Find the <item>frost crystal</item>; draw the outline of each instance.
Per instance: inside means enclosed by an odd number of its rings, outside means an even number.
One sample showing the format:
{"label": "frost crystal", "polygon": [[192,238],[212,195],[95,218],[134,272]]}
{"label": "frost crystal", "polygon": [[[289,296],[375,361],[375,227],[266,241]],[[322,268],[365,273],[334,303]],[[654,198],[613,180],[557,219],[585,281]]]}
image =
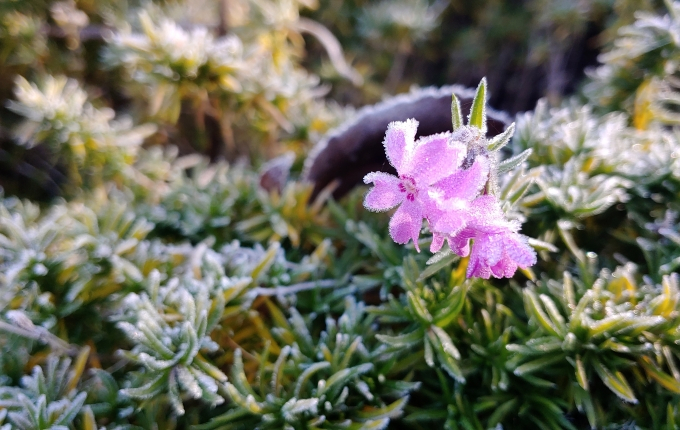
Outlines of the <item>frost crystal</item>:
{"label": "frost crystal", "polygon": [[[470,115],[470,124],[462,127],[462,120],[454,117],[454,133],[444,133],[415,139],[418,122],[412,119],[389,124],[384,142],[387,157],[399,176],[374,171],[363,178],[365,183],[374,185],[365,198],[364,205],[368,210],[383,211],[399,206],[389,222],[390,235],[395,242],[404,244],[412,240],[419,252],[418,239],[424,218],[433,234],[430,250],[437,253],[446,241],[453,252],[461,256],[470,256],[467,272],[467,277],[512,277],[518,267],[525,269],[536,263],[536,254],[528,244],[526,238],[518,233],[520,226],[519,222],[507,220],[495,195],[496,163],[492,153],[508,142],[513,130],[513,125],[502,137],[503,143],[487,142],[484,136],[483,99],[485,84],[484,80],[476,93],[482,103],[473,103],[473,111]],[[474,247],[470,251],[471,239]]]}

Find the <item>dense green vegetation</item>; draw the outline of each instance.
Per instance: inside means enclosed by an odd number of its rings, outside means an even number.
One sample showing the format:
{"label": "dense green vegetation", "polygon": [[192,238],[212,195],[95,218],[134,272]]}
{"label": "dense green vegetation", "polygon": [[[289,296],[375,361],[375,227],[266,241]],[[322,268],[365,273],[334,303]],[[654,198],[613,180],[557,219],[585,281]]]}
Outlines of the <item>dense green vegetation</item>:
{"label": "dense green vegetation", "polygon": [[[569,3],[560,1],[419,1],[247,0],[172,2],[27,0],[0,2],[0,177],[4,191],[0,199],[0,429],[158,428],[297,429],[678,428],[680,424],[680,227],[680,143],[679,124],[680,3],[619,0]],[[467,260],[446,251],[431,255],[426,234],[419,247],[396,245],[387,233],[389,213],[371,213],[362,208],[365,186],[333,200],[330,188],[316,196],[300,172],[308,153],[327,131],[354,117],[356,107],[405,90],[412,84],[476,83],[487,75],[492,104],[517,114],[513,139],[500,153],[503,158],[528,155],[516,169],[499,174],[497,190],[507,217],[521,221],[539,262],[509,279],[465,279]],[[581,61],[571,59],[569,46],[583,40],[591,44]],[[279,171],[275,185],[262,186],[273,165]]]}

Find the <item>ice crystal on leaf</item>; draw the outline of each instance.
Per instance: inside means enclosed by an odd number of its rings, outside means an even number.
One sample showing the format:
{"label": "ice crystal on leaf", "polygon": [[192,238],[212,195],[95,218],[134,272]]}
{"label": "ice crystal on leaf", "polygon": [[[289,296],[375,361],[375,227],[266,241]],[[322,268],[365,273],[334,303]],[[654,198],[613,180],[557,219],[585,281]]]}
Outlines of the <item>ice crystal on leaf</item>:
{"label": "ice crystal on leaf", "polygon": [[[364,207],[376,211],[390,210],[399,204],[389,223],[390,235],[396,243],[406,244],[412,239],[418,252],[418,239],[423,219],[427,221],[433,236],[430,248],[433,253],[439,251],[446,240],[457,255],[470,256],[467,277],[512,277],[519,266],[525,269],[536,263],[536,254],[519,232],[519,222],[507,220],[495,195],[496,164],[493,152],[507,144],[514,130],[514,123],[505,133],[488,143],[485,138],[485,112],[484,101],[486,84],[484,79],[478,87],[467,126],[463,126],[459,103],[454,94],[452,108],[454,132],[422,137],[416,141],[415,136],[418,123],[414,119],[389,124],[384,142],[387,157],[399,176],[381,172],[372,172],[365,176],[364,183],[374,185],[365,198]],[[474,245],[470,251],[471,239]]]}

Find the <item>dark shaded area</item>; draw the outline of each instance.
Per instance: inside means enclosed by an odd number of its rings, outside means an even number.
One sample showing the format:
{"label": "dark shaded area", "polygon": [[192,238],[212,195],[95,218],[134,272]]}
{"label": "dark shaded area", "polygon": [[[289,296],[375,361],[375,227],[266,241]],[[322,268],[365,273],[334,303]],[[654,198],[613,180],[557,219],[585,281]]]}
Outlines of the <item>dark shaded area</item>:
{"label": "dark shaded area", "polygon": [[[10,133],[0,127],[0,190],[9,195],[16,195],[36,201],[49,201],[61,194],[61,187],[66,181],[66,177],[61,166],[53,164],[54,156],[46,145],[39,145],[29,148],[16,143]],[[0,108],[0,112],[6,111]]]}
{"label": "dark shaded area", "polygon": [[[577,92],[588,68],[596,66],[599,53],[611,41],[619,27],[633,22],[635,9],[662,12],[666,10],[662,0],[641,0],[637,3],[593,0],[586,2],[519,0],[470,0],[442,1],[445,5],[436,27],[422,40],[413,40],[403,59],[395,50],[399,37],[409,38],[407,29],[393,29],[393,33],[386,32],[379,37],[367,35],[362,22],[367,9],[379,3],[375,0],[321,0],[319,9],[303,11],[306,16],[322,23],[338,38],[348,58],[354,66],[363,71],[369,84],[357,89],[349,83],[335,77],[331,97],[343,103],[358,106],[375,103],[384,92],[403,93],[413,84],[442,86],[454,83],[466,86],[475,86],[483,76],[488,80],[491,105],[510,114],[534,109],[537,99],[547,97],[554,103]],[[327,61],[327,54],[315,38],[306,36],[306,63],[312,70],[319,70],[321,64]],[[404,67],[393,91],[385,88],[393,63],[404,60]],[[429,4],[441,3],[433,0]]]}

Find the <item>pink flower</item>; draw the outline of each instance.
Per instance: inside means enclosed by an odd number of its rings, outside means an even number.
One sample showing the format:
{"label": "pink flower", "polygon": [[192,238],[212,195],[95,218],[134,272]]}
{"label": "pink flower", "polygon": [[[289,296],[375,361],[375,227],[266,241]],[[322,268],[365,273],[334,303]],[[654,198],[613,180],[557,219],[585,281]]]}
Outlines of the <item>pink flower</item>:
{"label": "pink flower", "polygon": [[366,195],[364,205],[367,209],[375,211],[385,211],[400,205],[390,220],[389,227],[390,236],[396,243],[405,244],[413,239],[416,249],[420,251],[417,242],[424,218],[438,210],[428,193],[433,184],[454,174],[458,169],[466,154],[466,147],[462,143],[451,141],[451,136],[448,132],[419,138],[416,142],[415,137],[418,124],[416,120],[411,119],[403,122],[393,122],[389,124],[384,141],[384,145],[389,162],[396,169],[398,176],[380,172],[369,173],[363,178],[366,184],[373,183],[374,187]]}
{"label": "pink flower", "polygon": [[389,232],[395,243],[407,244],[412,239],[418,252],[418,240],[423,220],[427,221],[433,236],[430,251],[437,252],[447,240],[452,251],[461,256],[470,256],[466,277],[497,278],[512,277],[518,268],[527,268],[536,263],[536,255],[524,236],[518,233],[521,223],[506,219],[497,196],[486,194],[485,185],[489,183],[492,166],[485,142],[474,127],[463,128],[454,133],[444,133],[415,139],[418,123],[414,120],[389,123],[384,142],[389,163],[397,170],[397,176],[381,172],[370,173],[364,177],[364,183],[375,185],[366,195],[364,205],[368,210],[385,211],[399,206],[389,222]]}
{"label": "pink flower", "polygon": [[[526,238],[518,233],[520,226],[519,222],[506,220],[496,196],[485,195],[476,199],[472,204],[472,216],[468,221],[467,226],[456,235],[447,237],[451,249],[460,256],[470,255],[467,271],[467,277],[478,277],[487,279],[492,275],[497,278],[512,277],[518,267],[525,269],[536,263],[536,253],[528,244]],[[470,254],[470,240],[473,240],[472,252]]]}

